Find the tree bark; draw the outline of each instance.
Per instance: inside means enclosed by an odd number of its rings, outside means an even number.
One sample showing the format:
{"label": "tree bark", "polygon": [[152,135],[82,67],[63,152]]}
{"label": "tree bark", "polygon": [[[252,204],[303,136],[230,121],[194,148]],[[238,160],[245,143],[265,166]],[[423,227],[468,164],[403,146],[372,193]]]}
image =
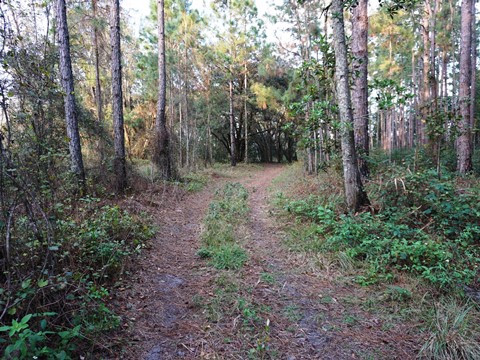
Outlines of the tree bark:
{"label": "tree bark", "polygon": [[245,115],[244,124],[245,130],[244,128],[245,144],[245,155],[244,159],[245,163],[249,163],[248,154],[248,118],[247,113],[248,91],[248,77],[247,62],[245,59],[244,70],[244,113]]}
{"label": "tree bark", "polygon": [[[231,167],[236,166],[236,149],[235,130],[234,107],[233,82],[233,48],[232,50],[233,44],[232,30],[229,28],[230,34],[230,38],[229,53],[230,57],[229,74],[229,115],[230,137],[230,147]],[[231,0],[227,3],[229,14],[229,24],[231,24]],[[228,26],[231,27],[231,25]]]}
{"label": "tree bark", "polygon": [[59,62],[62,86],[64,93],[64,100],[67,135],[69,139],[69,149],[71,160],[71,171],[76,174],[81,183],[82,188],[84,186],[85,178],[85,174],[81,149],[81,144],[78,123],[73,76],[70,52],[69,34],[68,30],[65,0],[57,0],[57,27],[59,43]]}
{"label": "tree bark", "polygon": [[458,137],[456,142],[457,148],[457,171],[461,174],[466,174],[472,170],[472,149],[471,128],[470,113],[471,81],[472,29],[472,0],[462,0],[461,9],[461,28],[460,51],[460,75],[459,94],[460,112],[461,118],[458,125]]}
{"label": "tree bark", "polygon": [[353,65],[353,78],[352,98],[355,145],[358,155],[358,165],[361,175],[366,179],[369,174],[367,159],[369,152],[368,125],[368,120],[369,116],[368,111],[368,52],[367,48],[368,42],[368,0],[359,0],[356,7],[353,9],[352,24],[352,43]]}
{"label": "tree bark", "polygon": [[342,155],[345,191],[346,200],[348,209],[353,212],[357,211],[363,206],[369,205],[369,201],[362,184],[360,173],[357,166],[357,160],[354,142],[353,123],[353,114],[352,110],[349,83],[347,52],[345,37],[343,9],[343,0],[333,0],[331,7],[332,15],[332,21],[333,39],[335,54],[335,73],[337,100],[340,114]]}
{"label": "tree bark", "polygon": [[[475,119],[476,93],[476,77],[477,55],[477,36],[475,11],[475,1],[472,1],[472,32],[471,36],[472,40],[471,49],[472,49],[471,62],[471,83],[470,106],[470,127],[472,130],[476,128]],[[472,153],[475,140],[475,134],[472,133]]]}
{"label": "tree bark", "polygon": [[172,178],[172,164],[170,150],[170,138],[168,130],[166,126],[166,70],[165,47],[165,33],[164,10],[164,0],[157,0],[158,10],[157,8],[158,24],[158,65],[159,77],[158,88],[159,90],[157,108],[157,114],[155,126],[156,138],[154,156],[154,160],[159,170],[161,179],[167,180]]}
{"label": "tree bark", "polygon": [[425,5],[425,9],[422,21],[422,36],[423,42],[422,65],[422,88],[420,94],[420,102],[421,116],[418,120],[417,137],[417,146],[426,144],[427,140],[426,135],[426,121],[430,113],[429,109],[431,97],[430,80],[430,73],[431,69],[430,64],[431,57],[430,56],[430,37],[429,35],[431,12],[430,0],[424,0]]}
{"label": "tree bark", "polygon": [[123,193],[127,185],[126,170],[125,148],[124,131],[123,104],[122,81],[121,51],[120,38],[120,9],[119,0],[112,0],[111,15],[111,39],[112,61],[112,96],[113,102],[112,106],[113,112],[114,142],[114,169],[116,188],[117,193]]}
{"label": "tree bark", "polygon": [[[95,89],[94,97],[97,111],[97,115],[98,125],[102,126],[104,121],[102,91],[100,77],[100,63],[98,34],[97,11],[97,0],[92,0],[93,24],[93,44],[94,52],[95,74]],[[100,164],[104,164],[104,141],[100,137],[97,141],[97,145],[100,158]]]}
{"label": "tree bark", "polygon": [[100,63],[99,51],[98,36],[97,13],[97,0],[92,0],[92,7],[94,20],[93,31],[94,60],[95,64],[95,99],[97,110],[97,116],[99,123],[103,123],[103,113],[102,94],[100,78],[100,67],[99,63]]}
{"label": "tree bark", "polygon": [[[231,166],[236,166],[236,150],[235,129],[234,112],[233,107],[234,109],[233,94],[233,81],[231,78],[229,81],[229,115],[230,137],[230,150],[231,162]],[[232,72],[230,72],[230,76],[232,77],[233,76]]]}

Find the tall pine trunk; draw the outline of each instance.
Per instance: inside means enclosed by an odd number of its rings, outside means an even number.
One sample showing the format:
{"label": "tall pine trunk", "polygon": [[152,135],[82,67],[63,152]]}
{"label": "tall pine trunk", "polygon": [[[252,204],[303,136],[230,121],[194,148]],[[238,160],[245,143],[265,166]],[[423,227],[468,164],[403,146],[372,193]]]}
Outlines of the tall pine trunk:
{"label": "tall pine trunk", "polygon": [[245,147],[245,155],[244,159],[245,163],[249,163],[248,154],[248,118],[247,113],[248,91],[248,76],[247,63],[245,59],[244,70],[244,125]]}
{"label": "tall pine trunk", "polygon": [[230,139],[230,153],[231,167],[236,166],[236,144],[235,129],[234,106],[233,81],[233,45],[233,41],[231,25],[231,0],[229,0],[227,3],[229,18],[229,27],[230,35],[229,54],[230,59],[229,72],[229,117]]}
{"label": "tall pine trunk", "polygon": [[81,149],[81,145],[78,124],[74,85],[70,51],[69,34],[67,22],[66,7],[65,0],[57,0],[57,28],[59,43],[59,62],[62,86],[64,92],[65,114],[67,135],[69,139],[69,149],[71,160],[71,170],[78,178],[83,186],[85,179],[85,174]]}
{"label": "tall pine trunk", "polygon": [[[103,112],[103,106],[102,91],[100,77],[100,63],[98,34],[97,5],[97,0],[92,0],[93,22],[93,44],[94,52],[95,74],[95,101],[97,113],[98,126],[102,126],[104,119]],[[104,158],[104,148],[103,139],[100,138],[98,141],[98,149],[100,157],[100,162],[103,166]]]}
{"label": "tall pine trunk", "polygon": [[357,160],[354,142],[353,123],[353,117],[349,85],[347,50],[345,38],[343,7],[343,0],[333,0],[331,7],[332,15],[333,40],[335,53],[335,73],[337,100],[340,114],[342,157],[346,200],[348,209],[354,212],[358,210],[363,206],[369,205],[369,201],[363,187],[359,170],[358,171]]}
{"label": "tall pine trunk", "polygon": [[[230,138],[230,148],[231,166],[236,166],[236,148],[235,131],[234,110],[233,87],[233,81],[231,78],[229,81],[229,116]],[[230,73],[230,77],[234,76],[233,75],[231,71]]]}
{"label": "tall pine trunk", "polygon": [[462,0],[461,9],[461,29],[460,52],[460,75],[459,94],[460,112],[461,118],[458,125],[458,137],[456,142],[457,148],[457,171],[461,174],[466,174],[472,170],[472,145],[471,132],[470,109],[471,92],[470,88],[471,84],[471,80],[472,30],[472,0]]}
{"label": "tall pine trunk", "polygon": [[125,148],[124,131],[123,104],[122,81],[121,51],[120,38],[120,9],[119,0],[112,0],[111,15],[111,39],[112,61],[112,91],[113,105],[112,103],[113,113],[114,141],[114,163],[115,185],[117,193],[123,193],[127,185],[126,170]]}
{"label": "tall pine trunk", "polygon": [[368,157],[369,151],[368,126],[369,115],[368,114],[368,53],[367,47],[368,43],[368,0],[359,0],[353,10],[352,23],[352,42],[353,66],[353,81],[352,98],[355,146],[358,153],[358,164],[360,172],[363,177],[368,177],[369,172],[366,158]]}
{"label": "tall pine trunk", "polygon": [[164,0],[158,0],[157,4],[158,6],[158,70],[159,72],[157,114],[155,126],[156,137],[154,155],[154,161],[156,164],[160,173],[160,177],[164,180],[172,179],[172,166],[170,150],[170,138],[166,124],[166,69],[165,46],[165,33],[164,10]]}
{"label": "tall pine trunk", "polygon": [[94,52],[95,74],[95,99],[97,111],[97,116],[99,123],[103,123],[103,111],[102,94],[100,76],[100,59],[99,52],[98,35],[97,12],[97,0],[92,0],[92,7],[94,20],[93,31],[93,42]]}
{"label": "tall pine trunk", "polygon": [[[471,74],[471,83],[470,106],[470,120],[472,132],[476,128],[475,117],[476,95],[476,76],[477,54],[477,37],[475,9],[475,1],[472,1],[472,32],[471,36],[472,40],[471,49],[472,49]],[[472,134],[472,153],[473,151],[473,147],[475,143],[475,134]]]}
{"label": "tall pine trunk", "polygon": [[430,85],[431,60],[430,51],[431,50],[430,43],[430,34],[429,36],[431,12],[430,0],[424,0],[425,8],[422,20],[422,27],[421,25],[423,43],[422,62],[422,85],[420,95],[420,103],[421,115],[418,120],[417,135],[417,146],[426,144],[427,140],[426,131],[426,121],[430,113],[431,88]]}

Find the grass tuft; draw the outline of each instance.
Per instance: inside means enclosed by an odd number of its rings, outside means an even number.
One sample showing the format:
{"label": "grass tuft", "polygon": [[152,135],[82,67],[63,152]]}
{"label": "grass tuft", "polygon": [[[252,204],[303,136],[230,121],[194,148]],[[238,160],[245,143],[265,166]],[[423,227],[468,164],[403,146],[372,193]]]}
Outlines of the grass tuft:
{"label": "grass tuft", "polygon": [[480,359],[480,344],[478,341],[480,335],[474,327],[475,322],[478,320],[478,313],[473,306],[465,305],[461,305],[453,300],[444,304],[438,305],[435,312],[435,316],[431,328],[431,334],[426,342],[421,349],[419,358],[426,359],[450,360],[471,359]]}
{"label": "grass tuft", "polygon": [[210,203],[208,211],[204,221],[204,230],[201,237],[203,246],[197,253],[200,257],[210,259],[210,264],[217,269],[234,270],[241,268],[248,259],[247,252],[238,244],[236,231],[245,219],[249,210],[247,204],[248,196],[248,192],[240,183],[227,183],[221,190],[217,191],[214,200]]}

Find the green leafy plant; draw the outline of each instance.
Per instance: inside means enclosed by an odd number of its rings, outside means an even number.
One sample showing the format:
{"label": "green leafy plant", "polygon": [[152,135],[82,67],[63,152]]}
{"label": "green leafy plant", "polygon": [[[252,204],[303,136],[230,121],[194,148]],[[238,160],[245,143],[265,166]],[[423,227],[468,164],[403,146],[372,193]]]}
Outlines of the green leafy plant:
{"label": "green leafy plant", "polygon": [[[80,325],[71,329],[60,331],[48,327],[46,316],[52,316],[56,313],[46,313],[42,314],[27,314],[20,321],[12,320],[11,324],[0,327],[0,333],[5,332],[9,339],[0,338],[0,343],[8,344],[5,348],[4,359],[26,359],[37,358],[62,359],[70,359],[70,355],[75,348],[75,344],[70,341],[80,336]],[[31,320],[38,317],[44,317],[38,323],[38,329],[34,330],[31,326]]]}

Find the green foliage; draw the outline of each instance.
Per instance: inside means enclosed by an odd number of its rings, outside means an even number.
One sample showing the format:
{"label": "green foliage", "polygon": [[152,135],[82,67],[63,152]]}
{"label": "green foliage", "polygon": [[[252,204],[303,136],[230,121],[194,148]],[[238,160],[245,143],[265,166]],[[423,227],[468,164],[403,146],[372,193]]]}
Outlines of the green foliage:
{"label": "green foliage", "polygon": [[57,245],[59,249],[63,248],[71,254],[75,255],[83,269],[88,271],[94,279],[107,279],[120,272],[125,262],[131,256],[139,253],[145,242],[153,236],[154,230],[117,206],[107,205],[90,211],[85,210],[84,216],[88,216],[80,222],[71,220],[67,221],[57,221],[56,228],[60,240]]}
{"label": "green foliage", "polygon": [[[0,327],[0,333],[6,333],[9,339],[0,338],[0,344],[8,344],[5,349],[4,359],[30,359],[35,358],[58,359],[70,359],[69,355],[75,348],[75,344],[71,341],[80,336],[80,325],[70,329],[61,331],[56,329],[53,331],[49,329],[46,317],[56,315],[56,313],[32,314],[31,313],[24,316],[20,321],[12,320],[11,324]],[[31,322],[32,318],[41,318],[37,323],[37,329],[33,331]],[[52,346],[47,345],[52,343]]]}
{"label": "green foliage", "polygon": [[185,187],[187,191],[192,192],[196,192],[200,191],[204,188],[208,181],[208,178],[198,173],[189,173],[188,175],[183,177],[183,181],[185,182]]}
{"label": "green foliage", "polygon": [[300,248],[309,251],[342,251],[351,258],[361,260],[369,264],[369,269],[365,275],[358,276],[357,281],[365,286],[381,280],[393,280],[392,270],[411,272],[442,288],[450,288],[459,283],[471,283],[476,277],[480,254],[478,247],[480,236],[480,226],[477,221],[480,216],[479,186],[461,188],[454,177],[438,178],[435,173],[427,170],[415,173],[409,172],[401,178],[383,174],[382,187],[376,193],[377,202],[381,209],[378,214],[362,213],[355,216],[335,213],[335,209],[319,204],[317,199],[312,196],[304,200],[294,200],[287,202],[283,207],[298,218],[310,221],[311,225],[303,227],[292,235],[298,238]]}
{"label": "green foliage", "polygon": [[[16,221],[12,238],[15,239],[15,250],[11,256],[17,261],[16,266],[12,268],[10,285],[0,289],[0,305],[9,307],[7,313],[1,324],[0,331],[7,332],[9,336],[0,342],[0,348],[5,351],[7,358],[27,359],[36,356],[43,358],[67,359],[71,357],[78,346],[83,345],[93,338],[118,327],[121,319],[108,308],[109,286],[127,269],[128,263],[141,249],[147,240],[153,236],[154,230],[139,218],[116,206],[107,205],[99,206],[99,199],[87,197],[77,201],[56,202],[50,218],[49,227],[36,229],[46,232],[39,235],[32,232],[31,223],[26,216],[20,216]],[[50,313],[38,314],[30,313],[32,306],[44,309]],[[42,261],[51,265],[51,270],[42,270]],[[78,208],[72,212],[73,205]],[[47,259],[43,257],[47,253]]]}
{"label": "green foliage", "polygon": [[411,291],[409,291],[409,290],[399,286],[389,285],[386,290],[385,293],[385,298],[390,301],[401,302],[407,301],[407,300],[411,299],[412,295]]}

